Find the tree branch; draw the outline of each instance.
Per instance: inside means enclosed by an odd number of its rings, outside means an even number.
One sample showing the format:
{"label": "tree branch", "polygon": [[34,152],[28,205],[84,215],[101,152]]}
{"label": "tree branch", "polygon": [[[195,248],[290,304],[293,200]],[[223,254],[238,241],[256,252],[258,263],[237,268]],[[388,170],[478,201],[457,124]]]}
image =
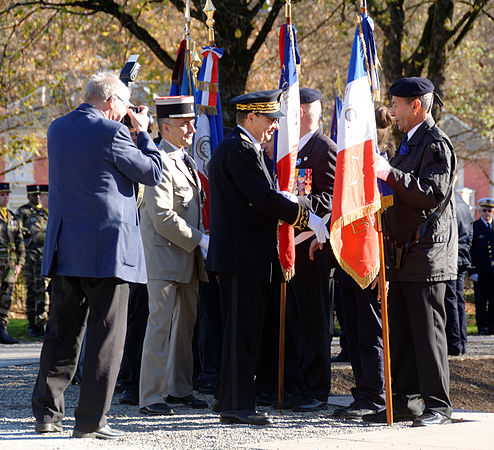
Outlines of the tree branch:
{"label": "tree branch", "polygon": [[253,60],[256,54],[265,40],[273,25],[277,17],[279,12],[284,5],[284,0],[275,0],[268,15],[261,28],[254,42],[248,50],[251,58]]}

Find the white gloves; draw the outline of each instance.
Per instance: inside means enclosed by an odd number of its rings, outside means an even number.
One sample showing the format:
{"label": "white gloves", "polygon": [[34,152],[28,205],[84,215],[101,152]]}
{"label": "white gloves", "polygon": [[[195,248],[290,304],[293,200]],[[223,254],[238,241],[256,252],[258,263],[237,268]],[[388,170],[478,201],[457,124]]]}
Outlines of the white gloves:
{"label": "white gloves", "polygon": [[325,223],[322,218],[321,218],[309,211],[309,215],[308,226],[314,233],[318,242],[323,243],[329,238],[329,234]]}
{"label": "white gloves", "polygon": [[387,178],[389,174],[391,167],[388,161],[382,156],[378,154],[377,157],[376,173],[377,177],[385,181]]}
{"label": "white gloves", "polygon": [[209,243],[209,235],[203,234],[199,243],[199,244],[203,257],[206,259],[208,251]]}
{"label": "white gloves", "polygon": [[280,191],[281,196],[282,195],[289,200],[294,203],[298,204],[298,197],[293,194],[289,192],[285,191]]}
{"label": "white gloves", "polygon": [[476,272],[475,274],[471,274],[470,277],[471,280],[476,283],[478,282],[478,275]]}

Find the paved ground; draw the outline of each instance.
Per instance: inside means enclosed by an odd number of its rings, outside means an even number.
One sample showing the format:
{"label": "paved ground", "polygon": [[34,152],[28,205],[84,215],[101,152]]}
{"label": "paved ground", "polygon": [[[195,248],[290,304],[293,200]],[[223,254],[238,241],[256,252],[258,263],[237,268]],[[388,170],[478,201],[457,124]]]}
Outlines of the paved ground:
{"label": "paved ground", "polygon": [[[30,409],[30,397],[37,372],[37,361],[40,349],[39,343],[10,346],[0,345],[0,449],[68,449],[127,448],[131,449],[238,448],[267,449],[285,448],[292,449],[387,449],[488,449],[493,448],[492,440],[494,423],[494,415],[480,412],[454,411],[454,424],[424,428],[411,428],[409,423],[395,424],[391,427],[366,425],[361,422],[336,420],[331,417],[331,411],[338,405],[348,404],[351,396],[330,396],[328,410],[317,414],[302,414],[289,411],[282,414],[275,410],[268,409],[275,422],[274,426],[257,428],[243,425],[221,425],[217,416],[210,409],[200,412],[184,408],[177,408],[175,416],[164,418],[151,418],[140,415],[136,407],[119,405],[116,396],[107,417],[111,425],[126,432],[125,437],[117,441],[79,440],[70,437],[74,422],[73,415],[79,392],[79,386],[70,386],[65,394],[66,414],[63,432],[41,436],[33,432],[34,423]],[[473,356],[486,356],[494,354],[494,337],[471,336],[469,342],[467,352]],[[201,396],[204,400],[211,401],[211,396]],[[336,340],[332,353],[338,351]],[[338,363],[334,370],[344,366]]]}

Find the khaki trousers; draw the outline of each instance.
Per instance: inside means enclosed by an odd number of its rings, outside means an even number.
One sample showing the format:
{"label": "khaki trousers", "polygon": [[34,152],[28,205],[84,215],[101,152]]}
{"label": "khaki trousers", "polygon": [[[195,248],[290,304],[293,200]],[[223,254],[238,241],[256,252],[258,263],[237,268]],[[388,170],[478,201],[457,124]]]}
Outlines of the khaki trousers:
{"label": "khaki trousers", "polygon": [[196,322],[198,295],[198,279],[192,279],[190,283],[186,284],[161,280],[149,280],[147,285],[149,296],[149,314],[144,341],[140,377],[140,408],[156,403],[162,403],[167,396],[183,397],[192,394],[193,388],[192,378],[193,374],[193,362],[192,343],[194,326]]}

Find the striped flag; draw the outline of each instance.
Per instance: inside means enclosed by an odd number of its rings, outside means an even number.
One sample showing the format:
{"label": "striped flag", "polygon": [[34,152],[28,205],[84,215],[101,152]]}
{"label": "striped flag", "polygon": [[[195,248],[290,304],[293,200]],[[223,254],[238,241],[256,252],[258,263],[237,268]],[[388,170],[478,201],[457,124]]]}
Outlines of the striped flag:
{"label": "striped flag", "polygon": [[[274,155],[276,176],[279,190],[292,192],[294,180],[300,129],[300,108],[299,85],[297,76],[296,65],[300,60],[295,35],[296,31],[293,25],[285,24],[281,26],[279,38],[279,45],[281,68],[281,75],[279,88],[283,90],[283,97],[280,109],[286,117],[279,120],[279,129],[275,135]],[[295,253],[294,228],[286,223],[282,223],[279,228],[279,247],[280,261],[287,281],[294,275]]]}
{"label": "striped flag", "polygon": [[208,166],[212,152],[223,138],[223,129],[219,89],[218,62],[223,54],[223,49],[216,47],[207,46],[202,48],[203,61],[198,76],[196,94],[196,109],[198,116],[196,123],[196,132],[194,136],[193,151],[193,156],[197,166],[202,185],[206,195],[202,211],[204,229],[209,230],[209,195]]}
{"label": "striped flag", "polygon": [[376,128],[373,95],[373,89],[378,89],[378,82],[371,48],[367,44],[363,29],[372,33],[372,23],[365,12],[357,27],[353,44],[346,88],[342,109],[338,122],[337,155],[330,238],[334,254],[340,265],[363,288],[367,287],[379,273],[379,249],[377,224],[375,212],[380,209],[381,203],[376,177]]}

